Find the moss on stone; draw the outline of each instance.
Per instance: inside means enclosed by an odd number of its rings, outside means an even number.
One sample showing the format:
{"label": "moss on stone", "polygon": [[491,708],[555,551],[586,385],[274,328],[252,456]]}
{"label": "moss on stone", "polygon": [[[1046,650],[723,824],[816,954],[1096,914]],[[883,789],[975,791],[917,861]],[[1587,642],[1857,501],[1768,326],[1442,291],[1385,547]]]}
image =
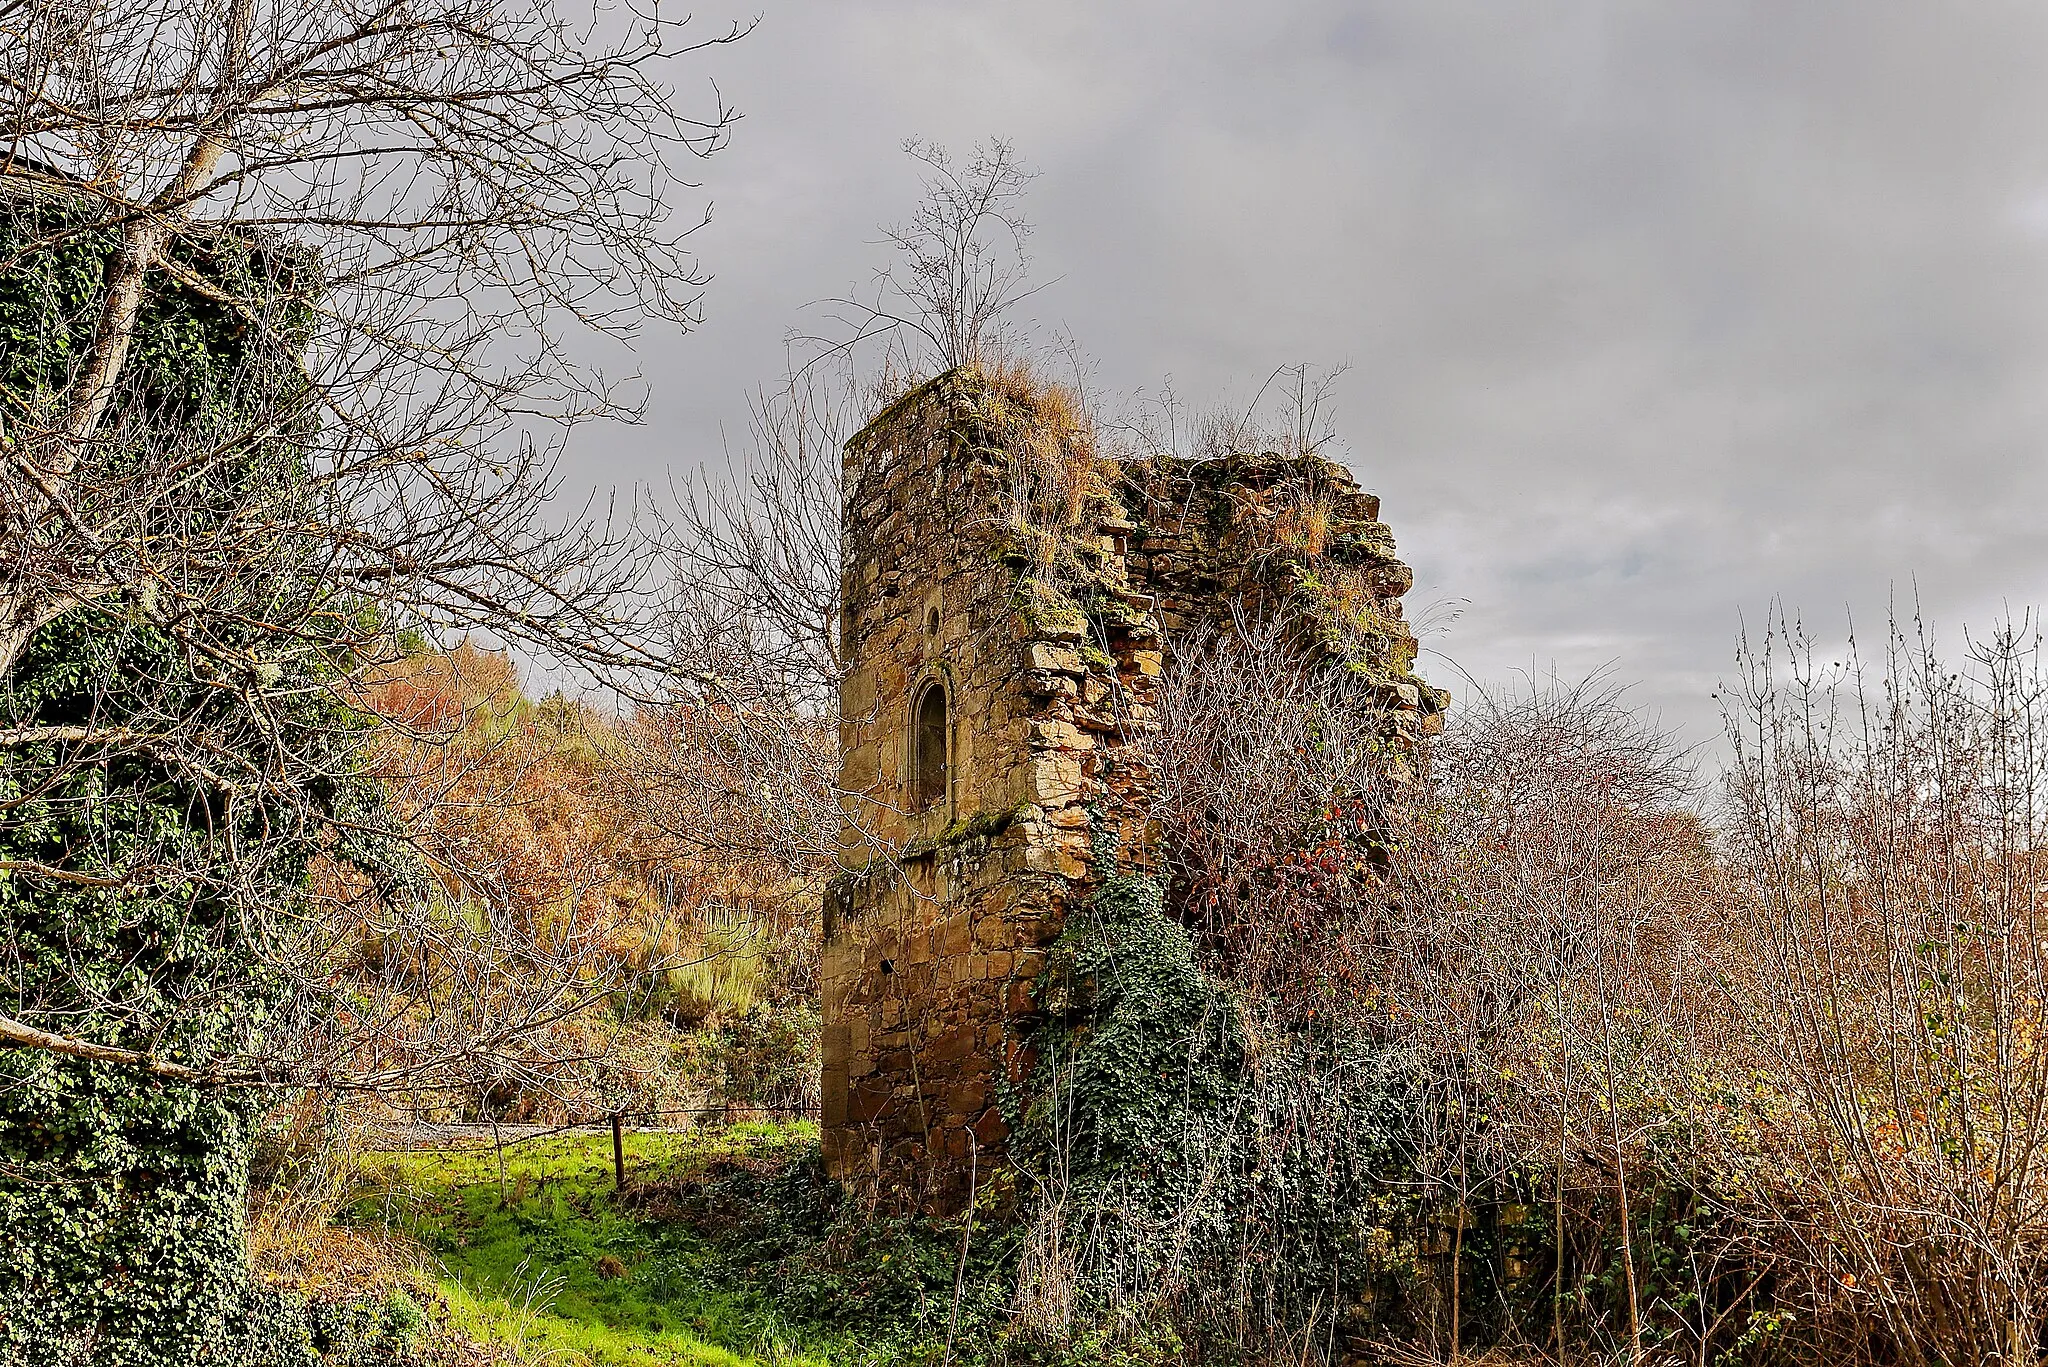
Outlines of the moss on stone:
{"label": "moss on stone", "polygon": [[958,817],[938,833],[913,842],[903,850],[901,857],[906,860],[922,858],[959,847],[992,842],[1011,826],[1031,805],[1022,803],[1011,808],[994,811],[985,811]]}
{"label": "moss on stone", "polygon": [[1018,580],[1016,599],[1023,627],[1029,637],[1053,639],[1078,639],[1085,635],[1088,623],[1085,613],[1064,588],[1043,578],[1027,575]]}

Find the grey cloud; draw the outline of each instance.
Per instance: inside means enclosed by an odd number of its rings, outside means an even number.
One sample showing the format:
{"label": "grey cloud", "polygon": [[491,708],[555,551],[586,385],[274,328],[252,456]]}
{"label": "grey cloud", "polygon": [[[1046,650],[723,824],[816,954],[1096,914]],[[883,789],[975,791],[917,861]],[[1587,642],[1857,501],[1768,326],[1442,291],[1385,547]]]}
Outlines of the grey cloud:
{"label": "grey cloud", "polygon": [[700,332],[647,342],[639,362],[657,382],[649,426],[578,447],[578,470],[599,484],[719,463],[752,387],[778,372],[783,331],[879,264],[875,225],[908,212],[917,182],[896,144],[911,135],[962,147],[994,133],[1012,138],[1043,173],[1032,200],[1040,274],[1060,280],[1032,302],[1040,328],[1068,330],[1096,358],[1106,388],[1245,396],[1275,364],[1300,358],[1352,364],[1339,393],[1348,455],[1385,507],[1421,582],[1413,601],[1467,602],[1438,646],[1481,680],[1553,662],[1569,673],[1612,661],[1670,721],[1712,735],[1711,682],[1730,662],[1735,631],[1779,597],[1823,624],[1880,615],[1895,588],[1953,624],[2048,595],[2048,464],[2048,12],[2037,5],[1576,3],[1535,6],[1461,0],[1273,5],[895,3],[771,3],[751,39],[700,64],[747,113],[731,148],[704,168],[717,215],[700,242],[713,282]]}

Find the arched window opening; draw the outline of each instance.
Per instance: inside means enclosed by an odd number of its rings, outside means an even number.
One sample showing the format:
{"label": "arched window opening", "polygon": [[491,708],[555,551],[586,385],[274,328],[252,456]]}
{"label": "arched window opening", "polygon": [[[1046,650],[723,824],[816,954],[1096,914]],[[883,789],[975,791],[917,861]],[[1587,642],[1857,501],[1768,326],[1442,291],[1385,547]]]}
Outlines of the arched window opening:
{"label": "arched window opening", "polygon": [[914,809],[920,811],[945,800],[948,789],[948,703],[944,686],[934,681],[923,690],[914,709],[913,732],[912,795]]}

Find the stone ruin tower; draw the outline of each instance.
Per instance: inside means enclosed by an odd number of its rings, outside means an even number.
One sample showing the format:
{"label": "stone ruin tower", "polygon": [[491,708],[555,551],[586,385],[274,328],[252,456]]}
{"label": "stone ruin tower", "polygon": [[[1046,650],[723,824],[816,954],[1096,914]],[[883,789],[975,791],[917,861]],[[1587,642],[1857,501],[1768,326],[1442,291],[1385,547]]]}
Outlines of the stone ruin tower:
{"label": "stone ruin tower", "polygon": [[1100,458],[1066,398],[1019,375],[969,367],[940,374],[885,409],[846,445],[842,630],[849,661],[841,696],[842,781],[855,839],[827,899],[822,970],[824,1159],[831,1174],[898,1207],[949,1213],[965,1203],[971,1172],[993,1174],[1007,1135],[998,1092],[1029,1072],[1034,983],[1070,908],[1084,904],[1101,876],[1094,854],[1108,833],[1124,868],[1148,863],[1143,752],[1167,638],[1207,620],[1227,630],[1234,613],[1285,612],[1303,651],[1369,677],[1397,734],[1413,738],[1436,730],[1446,697],[1412,675],[1416,645],[1399,606],[1412,581],[1370,496],[1342,468],[1317,457],[1156,458],[1119,466]]}

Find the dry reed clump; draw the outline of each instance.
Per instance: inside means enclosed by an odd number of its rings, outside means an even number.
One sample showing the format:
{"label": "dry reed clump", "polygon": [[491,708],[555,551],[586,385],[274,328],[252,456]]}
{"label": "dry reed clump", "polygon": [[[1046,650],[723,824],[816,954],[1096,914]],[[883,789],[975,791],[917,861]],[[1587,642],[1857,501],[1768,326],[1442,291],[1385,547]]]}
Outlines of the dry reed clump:
{"label": "dry reed clump", "polygon": [[1080,1241],[1072,1231],[1063,1200],[1048,1194],[1035,1211],[1019,1250],[1013,1308],[1017,1333],[1027,1341],[1049,1344],[1062,1343],[1071,1336],[1083,1306],[1083,1276],[1078,1247]]}
{"label": "dry reed clump", "polygon": [[[1639,1367],[1624,1349],[1604,1352],[1587,1347],[1569,1350],[1561,1356],[1533,1346],[1520,1348],[1492,1347],[1461,1351],[1454,1360],[1458,1367]],[[1446,1359],[1441,1350],[1390,1340],[1377,1342],[1346,1360],[1360,1367],[1445,1367]]]}
{"label": "dry reed clump", "polygon": [[1091,515],[1122,511],[1114,491],[1122,472],[1119,462],[1104,450],[1083,397],[1066,385],[1042,380],[1023,360],[1011,360],[978,368],[989,394],[988,411],[994,436],[1009,459],[1010,490],[1005,512],[1011,536],[1027,548],[1031,565],[1039,574],[1056,574],[1098,554]]}
{"label": "dry reed clump", "polygon": [[342,1108],[332,1098],[305,1091],[272,1115],[272,1129],[258,1149],[258,1182],[252,1191],[246,1232],[250,1284],[271,1297],[327,1305],[418,1306],[425,1332],[410,1342],[411,1360],[425,1367],[497,1364],[513,1360],[501,1345],[472,1342],[449,1327],[449,1308],[438,1284],[431,1255],[422,1245],[384,1225],[349,1225],[336,1222],[351,1204],[375,1193],[381,1184],[360,1163],[372,1124],[363,1114]]}
{"label": "dry reed clump", "polygon": [[249,1236],[252,1279],[263,1285],[329,1301],[382,1298],[396,1287],[416,1296],[433,1286],[427,1252],[414,1242],[379,1228],[293,1223],[286,1226],[260,1217],[252,1220]]}
{"label": "dry reed clump", "polygon": [[1318,559],[1327,551],[1334,511],[1329,493],[1294,484],[1290,486],[1276,513],[1272,529],[1273,541],[1311,560]]}
{"label": "dry reed clump", "polygon": [[[266,1280],[300,1286],[320,1285],[337,1264],[336,1242],[347,1243],[349,1235],[333,1227],[333,1221],[367,1189],[360,1165],[370,1127],[368,1116],[325,1093],[309,1089],[297,1093],[270,1115],[254,1154],[247,1241],[252,1265]],[[365,1246],[364,1268],[381,1268],[385,1261]]]}
{"label": "dry reed clump", "polygon": [[419,1326],[407,1344],[405,1361],[421,1367],[511,1367],[529,1360],[512,1344],[470,1337],[451,1324],[451,1309],[439,1283],[431,1254],[416,1241],[382,1228],[334,1226],[316,1229],[297,1224],[285,1229],[257,1218],[250,1226],[250,1273],[253,1286],[288,1302],[296,1300],[327,1305],[410,1306]]}

